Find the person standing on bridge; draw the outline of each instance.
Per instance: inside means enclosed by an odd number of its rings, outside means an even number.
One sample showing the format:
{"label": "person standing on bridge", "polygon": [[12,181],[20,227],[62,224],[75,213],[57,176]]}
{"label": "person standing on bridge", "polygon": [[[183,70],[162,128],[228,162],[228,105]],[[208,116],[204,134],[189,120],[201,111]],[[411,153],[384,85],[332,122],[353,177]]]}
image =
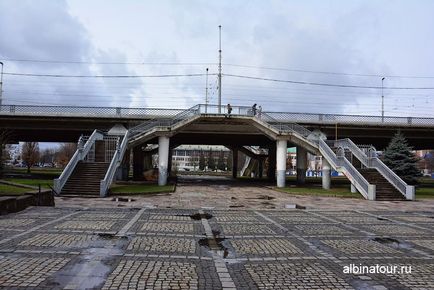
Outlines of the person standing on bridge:
{"label": "person standing on bridge", "polygon": [[229,118],[231,114],[232,110],[232,108],[230,104],[228,102],[227,107],[227,117]]}
{"label": "person standing on bridge", "polygon": [[255,116],[257,111],[257,104],[255,103],[252,107],[251,111],[252,109],[252,115]]}

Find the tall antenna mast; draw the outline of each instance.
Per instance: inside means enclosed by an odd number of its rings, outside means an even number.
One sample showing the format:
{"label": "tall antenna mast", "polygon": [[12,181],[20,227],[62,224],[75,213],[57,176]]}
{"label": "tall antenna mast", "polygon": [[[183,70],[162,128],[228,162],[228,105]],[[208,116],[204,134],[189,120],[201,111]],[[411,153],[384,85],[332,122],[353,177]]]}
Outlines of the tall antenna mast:
{"label": "tall antenna mast", "polygon": [[205,95],[205,113],[207,113],[208,100],[208,73],[209,69],[207,67],[206,70],[206,85],[205,90],[206,88]]}
{"label": "tall antenna mast", "polygon": [[218,79],[218,112],[220,115],[221,111],[221,97],[222,73],[222,59],[221,40],[221,25],[219,25],[219,65],[218,70],[219,68]]}

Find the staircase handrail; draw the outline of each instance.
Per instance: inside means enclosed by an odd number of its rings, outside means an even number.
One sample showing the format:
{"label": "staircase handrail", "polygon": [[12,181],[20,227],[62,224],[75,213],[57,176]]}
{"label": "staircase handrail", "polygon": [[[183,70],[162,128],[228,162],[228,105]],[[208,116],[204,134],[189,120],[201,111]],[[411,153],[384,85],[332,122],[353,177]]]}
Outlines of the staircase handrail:
{"label": "staircase handrail", "polygon": [[103,197],[107,196],[107,193],[108,189],[112,183],[117,169],[122,161],[124,155],[127,148],[128,142],[128,137],[129,131],[126,131],[124,136],[123,137],[121,144],[119,146],[119,139],[118,141],[117,148],[113,156],[109,166],[105,175],[104,179],[100,181],[100,196]]}
{"label": "staircase handrail", "polygon": [[72,157],[62,172],[58,179],[54,179],[54,188],[56,192],[60,193],[62,189],[71,175],[79,161],[83,160],[89,152],[96,140],[99,140],[103,138],[103,136],[98,130],[94,130],[90,137],[89,137],[84,145],[83,144],[84,137],[80,136],[77,147],[77,149]]}
{"label": "staircase handrail", "polygon": [[311,131],[300,125],[295,123],[284,123],[278,120],[266,113],[262,112],[260,116],[256,115],[255,117],[259,118],[263,120],[281,132],[295,132],[299,134],[304,137],[310,136],[311,132]]}
{"label": "staircase handrail", "polygon": [[348,148],[362,163],[364,165],[369,168],[374,168],[390,183],[396,188],[408,199],[414,199],[415,187],[409,185],[403,180],[392,170],[386,165],[376,156],[368,156],[354,143],[350,139],[346,138],[346,139],[336,141],[341,145]]}
{"label": "staircase handrail", "polygon": [[337,156],[325,141],[319,138],[318,142],[318,146],[321,153],[333,167],[342,171],[355,186],[364,197],[366,199],[372,200],[375,199],[375,185],[371,185],[355,167],[343,156]]}

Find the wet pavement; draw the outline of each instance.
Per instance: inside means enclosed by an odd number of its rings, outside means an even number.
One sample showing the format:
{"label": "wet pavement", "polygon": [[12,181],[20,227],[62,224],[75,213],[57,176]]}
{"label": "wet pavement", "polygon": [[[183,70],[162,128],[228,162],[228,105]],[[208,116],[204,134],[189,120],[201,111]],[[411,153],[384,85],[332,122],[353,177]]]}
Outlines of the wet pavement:
{"label": "wet pavement", "polygon": [[[101,202],[98,207],[92,206],[98,200],[88,199],[88,207],[79,207],[80,202],[69,200],[75,207],[68,207],[65,200],[60,207],[32,207],[19,213],[0,216],[0,287],[7,289],[245,289],[399,289],[434,289],[434,212],[428,208],[418,208],[416,203],[405,203],[406,210],[392,208],[384,209],[354,207],[345,209],[311,208],[306,209],[216,208],[197,209],[150,207],[146,201],[140,206],[118,207],[116,202],[110,201],[109,206]],[[405,267],[406,272],[365,273],[361,274],[344,272],[351,264],[368,267],[387,266]],[[266,189],[256,193],[261,199],[274,202],[281,197]],[[200,192],[198,188],[190,188],[191,192]],[[274,200],[264,196],[275,196]],[[341,199],[342,204],[349,199]]]}

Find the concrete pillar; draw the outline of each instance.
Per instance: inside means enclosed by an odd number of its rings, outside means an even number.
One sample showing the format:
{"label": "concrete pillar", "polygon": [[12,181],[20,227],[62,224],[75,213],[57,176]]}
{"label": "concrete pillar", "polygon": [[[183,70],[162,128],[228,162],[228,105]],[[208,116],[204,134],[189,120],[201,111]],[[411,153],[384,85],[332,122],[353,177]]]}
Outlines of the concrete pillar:
{"label": "concrete pillar", "polygon": [[259,165],[258,163],[259,178],[262,179],[263,175],[263,164],[264,160],[261,158],[258,159]]}
{"label": "concrete pillar", "polygon": [[307,165],[307,151],[305,148],[298,146],[296,151],[297,163],[296,165],[297,169],[297,184],[305,184]]}
{"label": "concrete pillar", "polygon": [[276,178],[276,147],[273,143],[273,145],[269,147],[268,166],[267,176],[269,180],[270,181],[274,181]]}
{"label": "concrete pillar", "polygon": [[277,187],[285,187],[285,180],[287,152],[287,141],[285,140],[277,140],[276,143],[276,162],[277,182]]}
{"label": "concrete pillar", "polygon": [[168,164],[168,174],[171,175],[172,169],[172,163],[173,149],[169,148]]}
{"label": "concrete pillar", "polygon": [[234,147],[232,154],[232,176],[234,179],[237,178],[238,166],[238,150],[235,148]]}
{"label": "concrete pillar", "polygon": [[351,184],[351,193],[357,193],[357,191],[356,187],[352,182]]}
{"label": "concrete pillar", "polygon": [[158,140],[159,142],[158,153],[159,175],[158,180],[158,184],[159,186],[163,186],[167,184],[168,171],[169,151],[169,144],[170,140],[169,137],[164,136],[160,136]]}
{"label": "concrete pillar", "polygon": [[142,149],[142,146],[141,145],[133,148],[133,180],[142,180],[143,178],[144,164],[144,153]]}
{"label": "concrete pillar", "polygon": [[322,188],[328,190],[330,189],[331,185],[331,167],[329,162],[323,157],[322,160]]}

